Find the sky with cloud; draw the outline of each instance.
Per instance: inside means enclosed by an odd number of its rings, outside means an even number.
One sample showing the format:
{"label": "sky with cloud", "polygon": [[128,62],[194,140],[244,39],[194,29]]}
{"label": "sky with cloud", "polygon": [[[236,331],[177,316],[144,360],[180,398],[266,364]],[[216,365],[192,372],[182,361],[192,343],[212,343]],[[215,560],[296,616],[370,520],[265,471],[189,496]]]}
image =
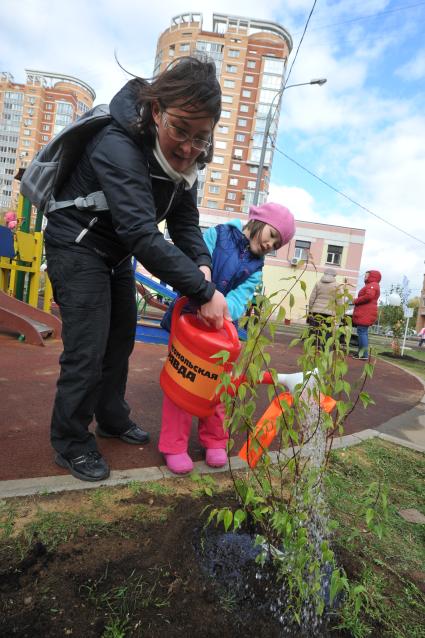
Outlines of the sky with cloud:
{"label": "sky with cloud", "polygon": [[[288,86],[318,78],[328,78],[325,85],[287,88],[284,93],[269,198],[287,204],[299,219],[367,229],[361,269],[381,269],[384,290],[408,277],[412,295],[419,294],[425,270],[425,215],[424,211],[425,151],[425,42],[423,36],[425,24],[425,1],[403,0],[318,0],[288,79]],[[210,28],[212,13],[229,13],[228,1],[189,0],[154,3],[144,0],[95,0],[63,0],[54,4],[49,0],[20,0],[19,7],[14,0],[4,0],[0,5],[0,70],[10,72],[17,82],[25,82],[25,68],[75,75],[96,89],[97,102],[107,102],[128,78],[115,62],[114,49],[123,66],[136,74],[149,77],[152,73],[157,39],[176,14],[189,11],[202,12],[205,29]],[[232,0],[231,14],[278,22],[291,33],[294,43],[288,69],[293,61],[314,0],[268,0],[266,4],[248,0]],[[332,189],[345,194],[352,202]]]}

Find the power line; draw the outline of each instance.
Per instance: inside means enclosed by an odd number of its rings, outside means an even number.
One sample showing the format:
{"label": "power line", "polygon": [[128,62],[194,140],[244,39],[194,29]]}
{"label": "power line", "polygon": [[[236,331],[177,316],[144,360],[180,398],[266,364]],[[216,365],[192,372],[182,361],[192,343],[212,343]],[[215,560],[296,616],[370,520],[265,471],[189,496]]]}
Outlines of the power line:
{"label": "power line", "polygon": [[314,0],[313,4],[308,17],[300,40],[296,51],[294,59],[292,61],[287,77],[286,77],[284,86],[282,91],[282,93],[288,82],[290,76],[299,51],[305,35],[311,18],[313,14],[315,7],[317,3],[317,0]]}
{"label": "power line", "polygon": [[322,183],[330,189],[373,216],[400,232],[424,245],[425,245],[425,241],[418,238],[380,216],[369,209],[327,182],[298,162],[289,156],[277,147],[274,149],[290,161]]}
{"label": "power line", "polygon": [[[376,17],[392,13],[410,9],[418,7],[425,5],[425,2],[420,2],[415,4],[399,7],[376,13],[363,16],[333,23],[326,25],[314,27],[311,28],[310,31],[319,30],[350,23],[358,21],[365,20]],[[297,36],[297,33],[293,34]]]}

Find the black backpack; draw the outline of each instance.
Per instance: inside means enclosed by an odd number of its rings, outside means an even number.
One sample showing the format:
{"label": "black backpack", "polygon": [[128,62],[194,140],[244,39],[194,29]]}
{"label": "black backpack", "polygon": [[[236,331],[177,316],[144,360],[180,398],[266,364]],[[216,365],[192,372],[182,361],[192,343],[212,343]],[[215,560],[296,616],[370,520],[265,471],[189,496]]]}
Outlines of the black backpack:
{"label": "black backpack", "polygon": [[81,210],[101,211],[109,208],[102,190],[83,197],[78,197],[74,200],[56,202],[56,196],[75,168],[88,142],[98,131],[111,122],[111,116],[109,110],[109,105],[101,104],[93,108],[67,126],[47,143],[36,155],[24,172],[21,179],[20,192],[34,205],[46,215],[56,210],[74,206]]}

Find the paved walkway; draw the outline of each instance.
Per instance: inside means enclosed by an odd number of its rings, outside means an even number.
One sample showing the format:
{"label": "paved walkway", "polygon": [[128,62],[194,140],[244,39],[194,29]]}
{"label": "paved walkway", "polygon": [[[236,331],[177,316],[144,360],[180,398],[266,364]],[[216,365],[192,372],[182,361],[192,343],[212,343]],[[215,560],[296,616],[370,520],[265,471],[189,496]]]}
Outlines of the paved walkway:
{"label": "paved walkway", "polygon": [[[76,480],[55,464],[49,441],[49,421],[58,370],[58,360],[61,350],[61,341],[47,341],[44,348],[21,343],[7,335],[0,335],[0,389],[1,393],[0,412],[2,443],[0,450],[0,497],[41,491],[95,487],[100,484],[89,484]],[[133,418],[151,433],[151,443],[143,447],[129,446],[119,441],[99,440],[99,448],[114,471],[108,483],[128,481],[133,478],[140,480],[161,478],[168,474],[161,455],[157,450],[160,423],[161,395],[158,379],[167,351],[165,346],[136,343],[131,360],[127,394]],[[366,410],[359,404],[346,422],[346,435],[356,435],[356,442],[365,430],[372,431],[371,437],[379,434],[400,438],[417,449],[425,449],[425,403],[421,403],[425,391],[420,380],[389,363],[379,360],[368,390],[377,403]],[[300,353],[297,349],[288,349],[289,337],[282,336],[272,349],[272,365],[280,372],[293,372],[298,370],[296,360]],[[358,384],[363,366],[361,362],[349,359],[348,379],[352,386]],[[194,432],[190,442],[189,452],[201,469],[207,468],[202,461],[202,452]],[[264,410],[267,404],[266,389],[261,387],[258,414]]]}

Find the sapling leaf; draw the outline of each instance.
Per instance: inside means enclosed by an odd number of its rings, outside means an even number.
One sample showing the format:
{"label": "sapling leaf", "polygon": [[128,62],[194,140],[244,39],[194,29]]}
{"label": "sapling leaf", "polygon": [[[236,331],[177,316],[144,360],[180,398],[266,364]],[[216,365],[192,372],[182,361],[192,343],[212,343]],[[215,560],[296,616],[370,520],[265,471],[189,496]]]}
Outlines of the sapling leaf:
{"label": "sapling leaf", "polygon": [[231,510],[227,509],[224,512],[224,521],[223,519],[225,531],[227,532],[229,528],[232,523],[233,518],[233,514]]}

